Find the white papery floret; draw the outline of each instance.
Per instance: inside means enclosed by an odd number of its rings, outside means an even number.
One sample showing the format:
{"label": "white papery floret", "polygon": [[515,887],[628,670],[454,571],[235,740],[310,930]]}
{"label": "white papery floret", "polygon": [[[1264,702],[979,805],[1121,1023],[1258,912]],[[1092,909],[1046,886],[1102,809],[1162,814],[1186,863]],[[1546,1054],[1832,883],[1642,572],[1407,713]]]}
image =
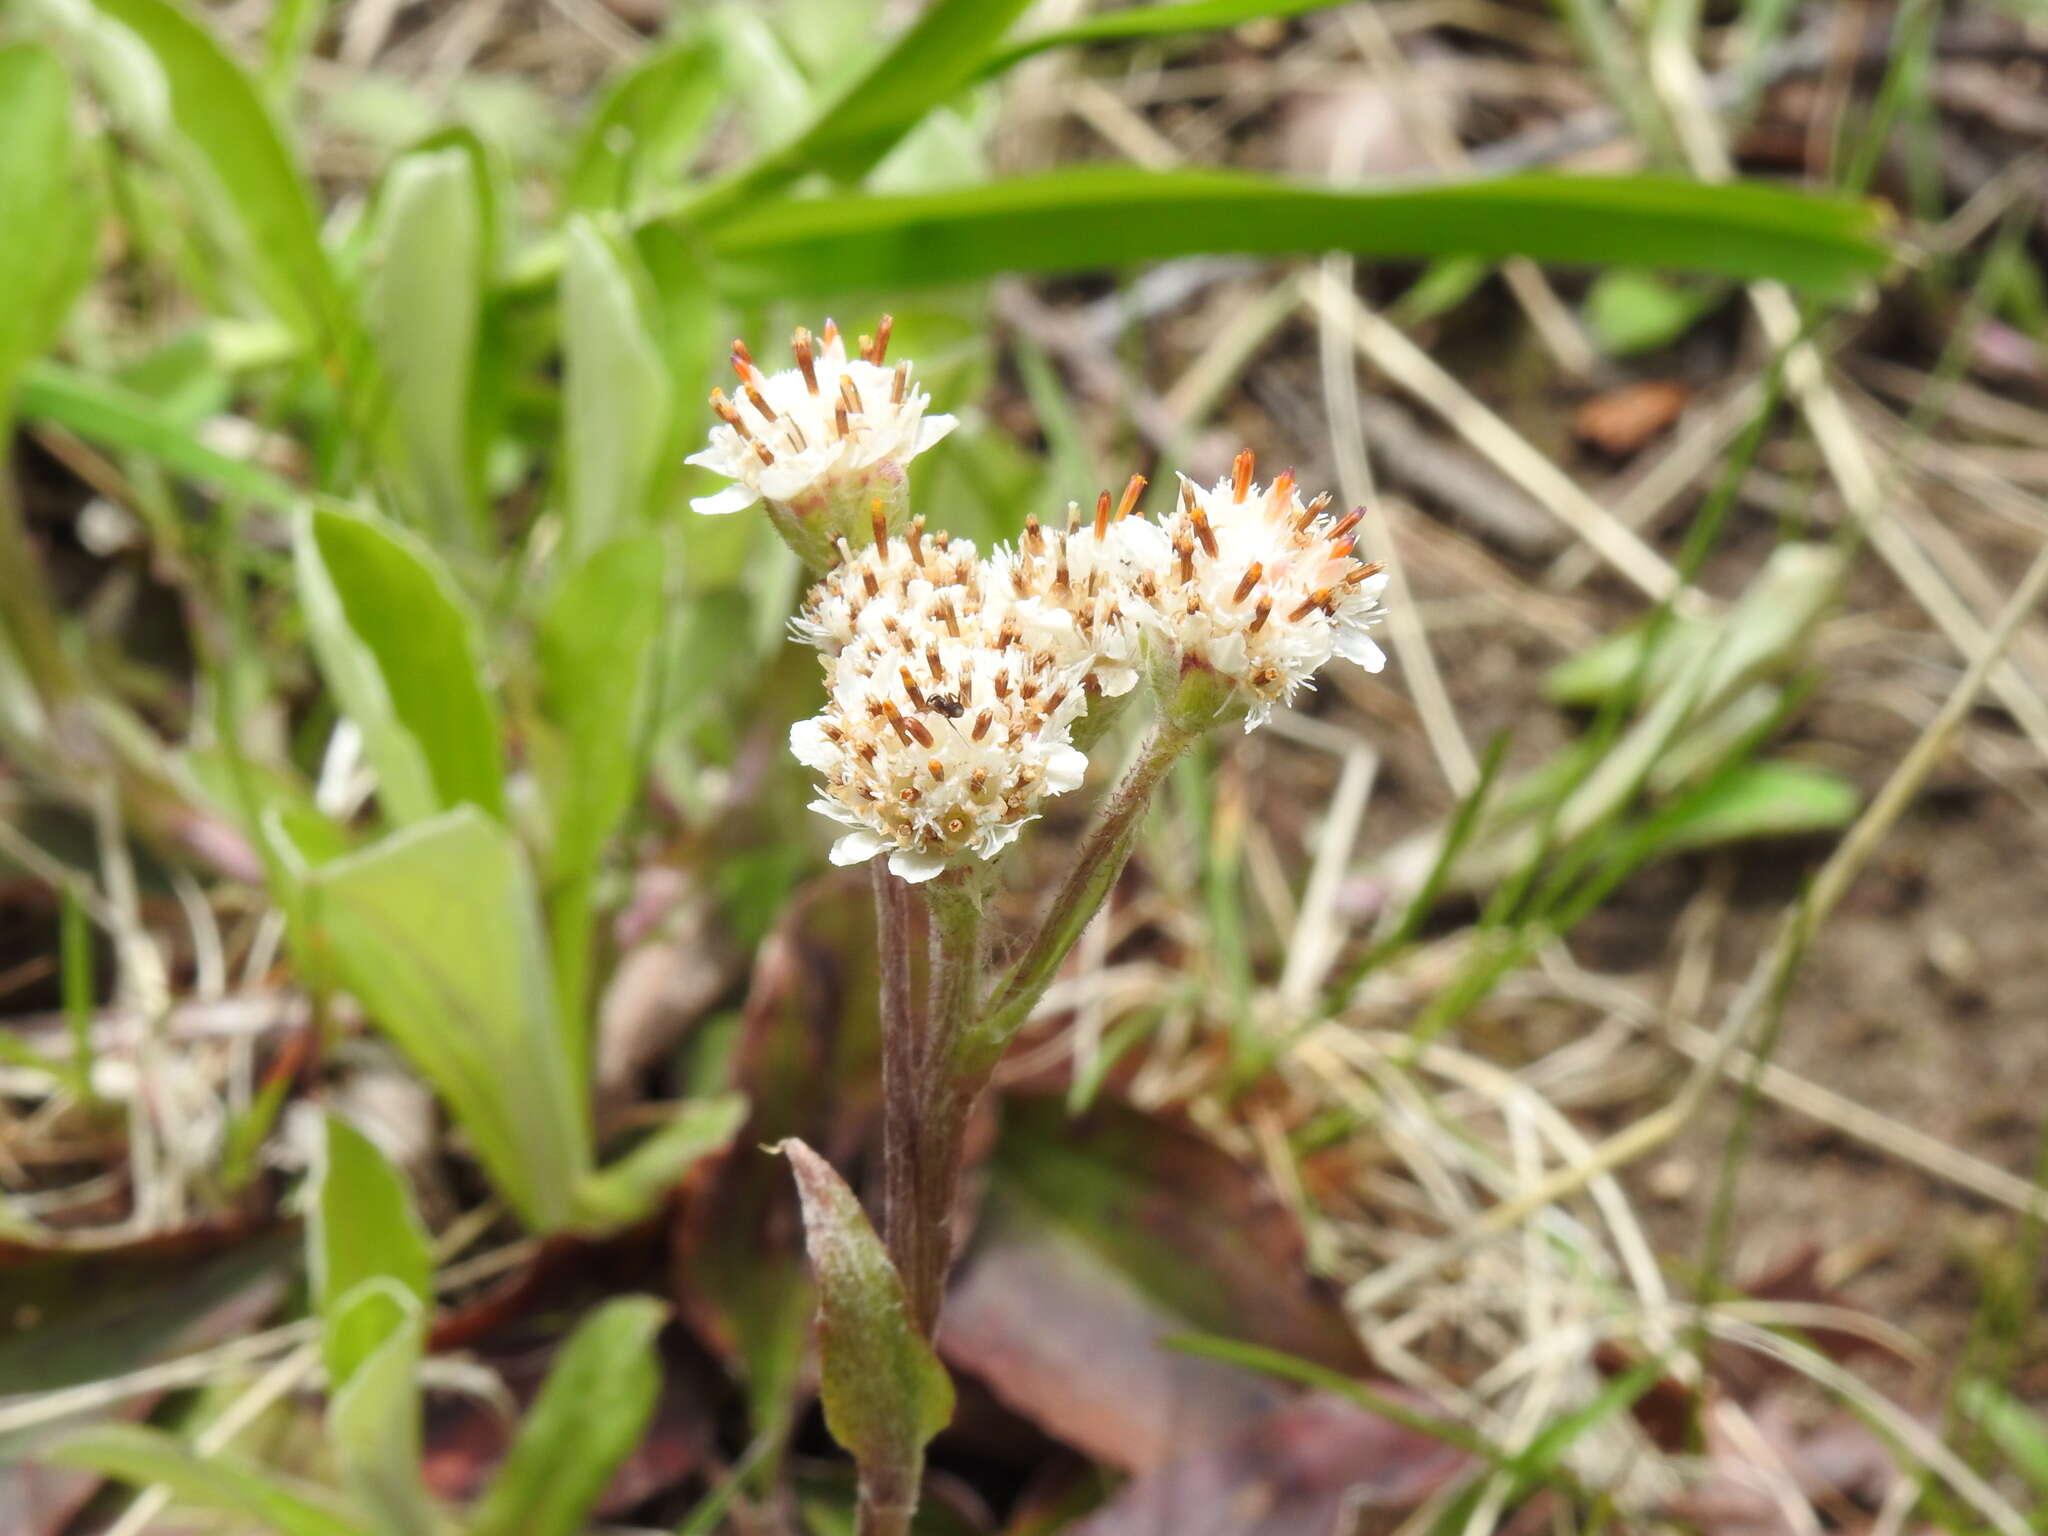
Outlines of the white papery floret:
{"label": "white papery floret", "polygon": [[908,361],[885,366],[888,320],[885,315],[874,340],[863,336],[861,354],[850,359],[837,326],[827,320],[819,339],[799,328],[792,343],[798,365],[773,374],[762,372],[742,343],[734,343],[733,363],[741,384],[735,398],[714,391],[713,403],[724,420],[711,431],[709,445],[686,461],[729,478],[735,483],[691,503],[699,513],[723,514],[741,511],[760,500],[798,507],[815,497],[831,497],[841,484],[861,482],[884,463],[902,466],[940,440],[957,424],[953,415],[925,415],[930,397],[912,383]]}
{"label": "white papery floret", "polygon": [[1232,474],[1205,491],[1182,476],[1180,503],[1163,527],[1163,547],[1151,571],[1137,579],[1156,637],[1183,670],[1205,668],[1237,691],[1246,708],[1246,730],[1254,728],[1335,656],[1378,672],[1386,657],[1367,632],[1385,615],[1382,598],[1386,577],[1379,564],[1359,561],[1352,552],[1352,534],[1362,514],[1332,519],[1324,496],[1304,506],[1289,472],[1263,488],[1252,483],[1253,456],[1240,453]]}
{"label": "white papery floret", "polygon": [[832,849],[834,863],[853,864],[887,852],[892,872],[915,883],[976,859],[993,860],[1039,812],[1044,800],[1079,786],[1088,762],[1070,741],[1071,724],[1085,705],[1080,673],[1025,637],[1001,605],[988,601],[987,567],[954,544],[936,547],[914,525],[911,533],[854,556],[814,591],[801,622],[825,641],[828,699],[824,712],[791,728],[791,752],[820,776],[820,795],[811,807],[848,828]]}

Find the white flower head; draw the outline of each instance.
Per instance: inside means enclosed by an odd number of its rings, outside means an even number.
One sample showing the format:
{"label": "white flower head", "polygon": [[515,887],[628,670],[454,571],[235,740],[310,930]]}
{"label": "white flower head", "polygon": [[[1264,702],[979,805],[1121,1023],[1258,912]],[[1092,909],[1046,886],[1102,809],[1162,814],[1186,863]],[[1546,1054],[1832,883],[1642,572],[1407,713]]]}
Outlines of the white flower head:
{"label": "white flower head", "polygon": [[946,624],[946,612],[969,600],[979,602],[981,571],[974,543],[940,532],[927,536],[923,517],[913,518],[899,537],[892,537],[879,512],[872,513],[874,542],[855,549],[842,538],[837,542],[837,562],[813,585],[790,626],[796,636],[817,648],[830,662],[863,631],[881,634],[884,622]]}
{"label": "white flower head", "polygon": [[1087,694],[1113,698],[1127,693],[1137,683],[1143,660],[1144,606],[1134,593],[1134,579],[1162,563],[1169,549],[1157,524],[1130,515],[1146,483],[1143,477],[1133,475],[1114,511],[1108,491],[1098,497],[1092,527],[1081,526],[1077,504],[1069,504],[1066,530],[1047,532],[1031,517],[1016,547],[999,549],[991,559],[991,601],[1000,603],[1027,643],[1054,656],[1057,663],[1081,676]]}
{"label": "white flower head", "polygon": [[[1087,760],[1071,743],[1070,726],[1084,705],[1080,679],[1049,652],[1033,647],[985,596],[987,566],[923,542],[920,550],[887,550],[878,562],[856,557],[840,574],[838,595],[814,593],[808,622],[843,641],[827,658],[828,700],[823,712],[791,727],[793,755],[821,776],[816,810],[849,828],[832,849],[833,862],[850,865],[887,852],[891,871],[911,882],[927,880],[952,867],[995,858],[1039,812],[1043,800],[1079,786]],[[906,580],[884,583],[881,573],[906,558],[918,567]],[[865,599],[848,619],[840,606],[855,583]],[[917,544],[914,530],[896,543]]]}
{"label": "white flower head", "polygon": [[1351,541],[1363,511],[1332,518],[1327,494],[1303,505],[1289,471],[1264,488],[1253,484],[1254,456],[1240,452],[1231,475],[1205,491],[1182,476],[1180,506],[1164,523],[1165,558],[1139,584],[1149,604],[1162,659],[1173,668],[1164,685],[1176,689],[1192,673],[1206,673],[1226,690],[1231,708],[1245,710],[1246,730],[1254,728],[1335,656],[1378,672],[1386,658],[1367,632],[1383,617],[1384,568],[1355,558]]}
{"label": "white flower head", "polygon": [[884,314],[873,336],[859,337],[858,355],[849,359],[842,333],[828,319],[817,337],[799,327],[791,340],[796,366],[770,375],[760,370],[743,341],[734,340],[732,358],[739,384],[734,398],[714,389],[711,400],[722,421],[711,429],[709,446],[686,460],[729,478],[734,484],[692,502],[693,510],[711,515],[737,512],[764,500],[779,529],[814,570],[828,563],[835,538],[866,539],[868,507],[881,500],[889,526],[899,526],[907,511],[903,467],[942,438],[957,424],[953,415],[925,415],[930,397],[913,383],[910,362],[884,363],[892,320]]}

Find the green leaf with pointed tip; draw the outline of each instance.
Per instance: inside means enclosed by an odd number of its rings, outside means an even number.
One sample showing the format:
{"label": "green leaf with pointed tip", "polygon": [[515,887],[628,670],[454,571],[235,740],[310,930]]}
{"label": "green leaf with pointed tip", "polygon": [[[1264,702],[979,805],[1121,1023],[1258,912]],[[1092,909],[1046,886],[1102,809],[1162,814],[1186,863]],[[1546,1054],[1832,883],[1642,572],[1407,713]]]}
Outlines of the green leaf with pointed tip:
{"label": "green leaf with pointed tip", "polygon": [[105,1424],[90,1428],[40,1456],[51,1465],[86,1468],[139,1488],[162,1485],[184,1504],[254,1521],[280,1536],[370,1536],[372,1524],[323,1491],[300,1487],[229,1457],[201,1458],[174,1436],[157,1429],[127,1424]]}
{"label": "green leaf with pointed tip", "polygon": [[305,875],[307,910],[322,960],[444,1099],[502,1196],[531,1229],[548,1233],[571,1223],[576,1187],[590,1168],[590,1135],[583,1064],[571,1055],[560,1023],[536,894],[522,851],[506,828],[467,805],[323,865]]}
{"label": "green leaf with pointed tip", "polygon": [[90,271],[91,206],[78,182],[69,79],[53,50],[34,43],[0,48],[0,229],[12,232],[0,242],[0,344],[0,422],[4,422],[22,370],[49,345]]}
{"label": "green leaf with pointed tip", "polygon": [[563,203],[570,209],[632,211],[638,188],[672,186],[726,96],[716,43],[709,35],[695,34],[655,49],[607,86],[598,104],[583,122],[563,184]]}
{"label": "green leaf with pointed tip", "polygon": [[252,286],[313,357],[352,356],[355,323],[322,244],[314,199],[292,150],[253,81],[205,27],[168,0],[92,0],[99,12],[124,26],[148,49],[161,71],[177,143],[171,158],[200,186],[205,204],[212,208]]}
{"label": "green leaf with pointed tip", "polygon": [[660,1388],[659,1358],[653,1347],[669,1309],[651,1297],[623,1297],[607,1303],[583,1322],[560,1351],[541,1392],[522,1424],[505,1463],[469,1520],[468,1536],[571,1536],[583,1530],[587,1517],[615,1471],[638,1442],[652,1412]]}
{"label": "green leaf with pointed tip", "polygon": [[668,1123],[622,1158],[589,1176],[576,1193],[580,1223],[601,1230],[626,1225],[647,1217],[690,1166],[729,1145],[746,1118],[748,1106],[743,1094],[727,1094],[682,1104]]}
{"label": "green leaf with pointed tip", "polygon": [[396,1282],[425,1306],[431,1305],[432,1258],[428,1238],[413,1207],[405,1181],[374,1144],[343,1117],[327,1112],[311,1175],[312,1218],[307,1224],[310,1280],[315,1305],[324,1322],[323,1350],[331,1385],[344,1386],[364,1359],[363,1338],[338,1326],[343,1304],[363,1281],[380,1278]]}
{"label": "green leaf with pointed tip", "polygon": [[324,506],[302,513],[295,531],[295,568],[312,644],[326,680],[362,733],[365,753],[378,774],[381,804],[394,822],[413,823],[460,803],[471,803],[496,816],[504,813],[497,709],[483,685],[482,648],[472,619],[451,577],[425,543],[371,514]]}
{"label": "green leaf with pointed tip", "polygon": [[1788,837],[1838,830],[1853,821],[1862,802],[1854,784],[1834,773],[1794,762],[1767,761],[1744,764],[1729,770],[1658,822],[1658,847],[1668,852],[1771,837]]}
{"label": "green leaf with pointed tip", "polygon": [[370,1511],[379,1536],[438,1536],[438,1520],[421,1478],[422,1427],[418,1372],[424,1349],[425,1309],[419,1298],[397,1280],[375,1276],[361,1282],[339,1300],[331,1327],[345,1353],[356,1362],[350,1378],[330,1396],[327,1423],[344,1487],[358,1505]]}
{"label": "green leaf with pointed tip", "polygon": [[372,435],[395,444],[410,492],[408,506],[437,539],[470,548],[481,542],[484,520],[477,479],[479,463],[470,434],[483,296],[493,266],[488,192],[479,162],[481,150],[453,142],[414,151],[394,163],[378,193],[371,229],[364,303],[369,328],[384,366],[383,398],[373,402]]}
{"label": "green leaf with pointed tip", "polygon": [[862,1466],[895,1470],[918,1465],[927,1442],[950,1422],[955,1401],[951,1381],[932,1349],[913,1327],[899,1276],[855,1195],[836,1171],[803,1142],[792,1137],[778,1148],[791,1162],[803,1210],[807,1246],[818,1287],[822,1398],[828,1431]]}

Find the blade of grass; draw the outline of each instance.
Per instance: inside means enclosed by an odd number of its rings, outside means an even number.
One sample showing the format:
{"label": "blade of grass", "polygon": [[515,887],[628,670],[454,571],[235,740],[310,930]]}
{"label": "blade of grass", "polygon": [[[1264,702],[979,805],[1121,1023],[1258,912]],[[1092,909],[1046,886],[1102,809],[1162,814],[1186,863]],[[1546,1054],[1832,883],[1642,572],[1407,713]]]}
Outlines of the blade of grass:
{"label": "blade of grass", "polygon": [[1181,3],[1140,5],[1092,17],[1071,26],[1032,34],[1002,47],[983,62],[977,73],[982,79],[999,75],[1025,59],[1047,50],[1134,39],[1179,35],[1232,28],[1249,21],[1287,18],[1335,6],[1341,0],[1185,0]]}

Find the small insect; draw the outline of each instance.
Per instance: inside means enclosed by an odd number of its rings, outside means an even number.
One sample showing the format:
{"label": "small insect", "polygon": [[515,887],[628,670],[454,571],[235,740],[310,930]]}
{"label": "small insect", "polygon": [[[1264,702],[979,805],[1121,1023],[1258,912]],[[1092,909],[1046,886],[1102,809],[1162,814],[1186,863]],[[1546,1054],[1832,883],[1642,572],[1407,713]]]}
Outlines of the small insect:
{"label": "small insect", "polygon": [[948,694],[936,693],[926,695],[926,704],[928,708],[949,719],[959,719],[964,713],[964,706],[958,699]]}

